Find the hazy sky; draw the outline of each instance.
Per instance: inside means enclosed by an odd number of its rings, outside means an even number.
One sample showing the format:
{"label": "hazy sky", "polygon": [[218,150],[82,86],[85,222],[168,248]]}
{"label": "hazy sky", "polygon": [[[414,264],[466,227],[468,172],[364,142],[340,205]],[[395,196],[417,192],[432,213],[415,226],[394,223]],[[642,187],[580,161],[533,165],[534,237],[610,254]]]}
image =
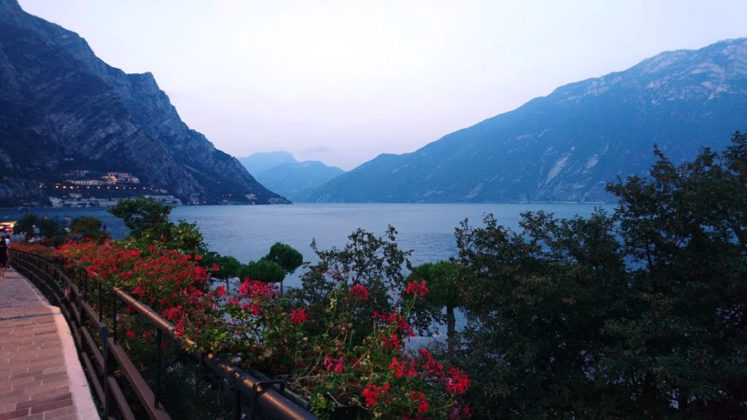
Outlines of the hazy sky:
{"label": "hazy sky", "polygon": [[238,157],[264,151],[287,150],[301,160],[319,160],[348,170],[382,153],[408,153],[453,131],[518,107],[535,96],[544,96],[560,85],[625,69],[664,50],[699,48],[722,39],[747,36],[747,0],[741,0],[497,1],[401,1],[164,0],[20,0],[23,9],[80,34],[102,60],[129,73],[152,72],[161,88],[167,93],[185,123],[206,135],[218,148]]}

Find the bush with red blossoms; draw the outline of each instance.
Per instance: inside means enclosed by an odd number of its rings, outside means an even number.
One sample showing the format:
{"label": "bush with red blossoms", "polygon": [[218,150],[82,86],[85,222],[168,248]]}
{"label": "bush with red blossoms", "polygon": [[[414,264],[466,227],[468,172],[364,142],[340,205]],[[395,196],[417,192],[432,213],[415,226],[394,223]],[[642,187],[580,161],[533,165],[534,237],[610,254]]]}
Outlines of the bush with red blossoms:
{"label": "bush with red blossoms", "polygon": [[[123,247],[120,243],[109,241],[102,243],[85,242],[68,242],[55,251],[54,255],[64,260],[68,269],[83,273],[88,279],[89,287],[99,283],[107,288],[115,286],[123,289],[154,309],[175,325],[176,334],[196,343],[206,350],[212,350],[216,348],[213,337],[226,328],[216,315],[214,308],[218,293],[209,291],[210,274],[206,269],[197,264],[195,256],[184,254],[177,251],[151,247],[143,251]],[[132,339],[136,337],[127,329],[134,323],[137,317],[128,309],[121,317],[120,326],[126,329],[125,337]]]}
{"label": "bush with red blossoms", "polygon": [[[370,332],[359,339],[355,333],[354,315],[359,307],[366,303],[360,288],[338,281],[338,286],[330,296],[329,306],[324,310],[325,318],[307,325],[310,331],[315,331],[299,349],[306,359],[314,362],[295,369],[295,387],[311,397],[312,410],[319,415],[325,415],[338,404],[357,405],[366,409],[374,416],[388,418],[467,418],[468,408],[458,400],[469,387],[469,378],[456,368],[443,366],[424,348],[415,356],[404,349],[404,342],[415,335],[414,329],[406,319],[418,299],[422,299],[428,291],[425,282],[417,282],[413,293],[408,293],[392,306],[392,311],[374,311],[369,320]],[[318,329],[323,321],[324,329]]]}
{"label": "bush with red blossoms", "polygon": [[[101,244],[84,242],[68,243],[57,250],[55,255],[65,260],[68,267],[87,277],[89,284],[120,287],[154,309],[174,325],[177,334],[195,343],[201,351],[223,353],[244,368],[255,368],[274,378],[288,378],[289,387],[310,399],[312,412],[325,417],[339,404],[357,406],[369,411],[374,416],[412,418],[466,418],[470,410],[458,400],[470,387],[469,377],[458,369],[443,366],[424,348],[414,355],[405,350],[405,342],[416,333],[408,318],[416,302],[427,295],[428,289],[424,281],[411,282],[382,303],[379,293],[374,296],[366,285],[354,282],[350,286],[341,274],[325,305],[311,307],[298,300],[292,301],[279,297],[273,284],[247,278],[236,288],[210,287],[210,272],[200,265],[199,256],[153,246],[137,249],[126,248],[121,242],[108,241]],[[141,322],[133,308],[126,307],[120,313],[120,338],[126,346],[134,347],[152,338],[154,332]]]}

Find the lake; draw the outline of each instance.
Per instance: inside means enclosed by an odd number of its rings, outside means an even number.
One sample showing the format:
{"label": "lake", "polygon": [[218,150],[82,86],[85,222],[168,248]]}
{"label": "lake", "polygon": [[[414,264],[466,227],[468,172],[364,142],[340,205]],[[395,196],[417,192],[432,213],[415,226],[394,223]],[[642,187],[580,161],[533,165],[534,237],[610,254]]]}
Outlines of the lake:
{"label": "lake", "polygon": [[[544,210],[560,217],[587,216],[598,207],[611,212],[614,206],[609,204],[527,204],[500,203],[496,204],[309,204],[242,206],[186,206],[173,208],[171,219],[175,221],[181,219],[197,224],[210,250],[235,257],[242,262],[260,259],[275,242],[283,242],[299,250],[307,261],[316,261],[310,244],[314,239],[320,249],[344,246],[350,233],[360,227],[379,235],[383,234],[391,223],[398,231],[398,243],[402,249],[413,249],[411,260],[414,265],[446,259],[457,254],[454,229],[467,217],[471,224],[479,226],[485,214],[492,213],[501,225],[517,230],[521,212]],[[108,214],[105,209],[63,209],[42,208],[30,210],[36,214],[63,220],[66,216],[72,219],[86,215],[97,217],[107,225],[108,232],[115,238],[125,236],[127,231],[121,221]],[[21,216],[20,211],[0,209],[0,220],[14,220]],[[286,280],[286,286],[299,286],[300,268],[296,274]]]}

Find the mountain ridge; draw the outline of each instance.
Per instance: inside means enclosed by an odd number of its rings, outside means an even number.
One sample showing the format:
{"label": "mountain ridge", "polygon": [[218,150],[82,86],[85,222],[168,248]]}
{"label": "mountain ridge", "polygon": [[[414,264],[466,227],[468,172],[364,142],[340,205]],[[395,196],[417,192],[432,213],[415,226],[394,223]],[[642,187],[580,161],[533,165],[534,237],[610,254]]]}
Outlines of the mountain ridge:
{"label": "mountain ridge", "polygon": [[308,161],[298,162],[290,153],[283,151],[257,153],[238,159],[250,172],[254,173],[257,180],[269,188],[294,201],[298,201],[315,188],[324,183],[344,173],[343,169],[333,166],[329,166],[320,161]]}
{"label": "mountain ridge", "polygon": [[192,203],[287,203],[286,199],[266,189],[253,178],[236,159],[217,149],[200,133],[190,128],[182,121],[165,92],[160,89],[151,73],[128,74],[105,63],[97,57],[82,37],[59,26],[24,12],[15,0],[3,0],[0,4],[0,124],[4,138],[0,146],[0,202],[11,203],[26,200],[44,200],[45,193],[40,187],[66,183],[65,173],[76,171],[104,172],[115,171],[130,173],[151,188],[169,193]]}
{"label": "mountain ridge", "polygon": [[621,71],[560,86],[547,96],[534,98],[517,108],[446,135],[412,152],[399,155],[382,154],[311,192],[303,200],[318,202],[443,202],[568,201],[587,202],[610,201],[604,187],[619,176],[645,175],[653,160],[653,145],[657,144],[673,160],[679,162],[692,158],[701,146],[724,147],[735,130],[745,129],[747,116],[736,110],[747,109],[747,38],[720,41],[697,50],[677,50],[656,55]]}

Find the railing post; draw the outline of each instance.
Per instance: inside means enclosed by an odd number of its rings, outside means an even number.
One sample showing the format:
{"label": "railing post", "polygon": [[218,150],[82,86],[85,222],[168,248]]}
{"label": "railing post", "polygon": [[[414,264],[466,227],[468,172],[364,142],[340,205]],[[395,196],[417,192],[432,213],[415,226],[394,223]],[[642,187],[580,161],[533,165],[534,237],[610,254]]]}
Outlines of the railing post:
{"label": "railing post", "polygon": [[102,326],[100,331],[101,335],[103,355],[104,359],[104,385],[105,399],[104,403],[105,413],[105,418],[109,418],[113,415],[111,410],[113,401],[112,391],[108,380],[113,370],[111,364],[111,355],[108,346],[108,331],[106,327]]}
{"label": "railing post", "polygon": [[240,377],[235,374],[233,384],[233,413],[232,420],[241,420],[241,398]]}
{"label": "railing post", "polygon": [[160,328],[157,328],[156,335],[156,377],[154,393],[154,405],[158,407],[160,398],[161,388],[160,378],[161,374],[162,351],[162,332]]}
{"label": "railing post", "polygon": [[98,299],[99,303],[98,306],[99,322],[103,322],[103,297],[102,288],[103,288],[101,283],[99,283],[98,292]]}
{"label": "railing post", "polygon": [[115,297],[113,300],[112,323],[113,321],[113,339],[115,343],[118,341],[118,331],[117,327],[118,323],[117,316],[117,303],[118,299]]}

